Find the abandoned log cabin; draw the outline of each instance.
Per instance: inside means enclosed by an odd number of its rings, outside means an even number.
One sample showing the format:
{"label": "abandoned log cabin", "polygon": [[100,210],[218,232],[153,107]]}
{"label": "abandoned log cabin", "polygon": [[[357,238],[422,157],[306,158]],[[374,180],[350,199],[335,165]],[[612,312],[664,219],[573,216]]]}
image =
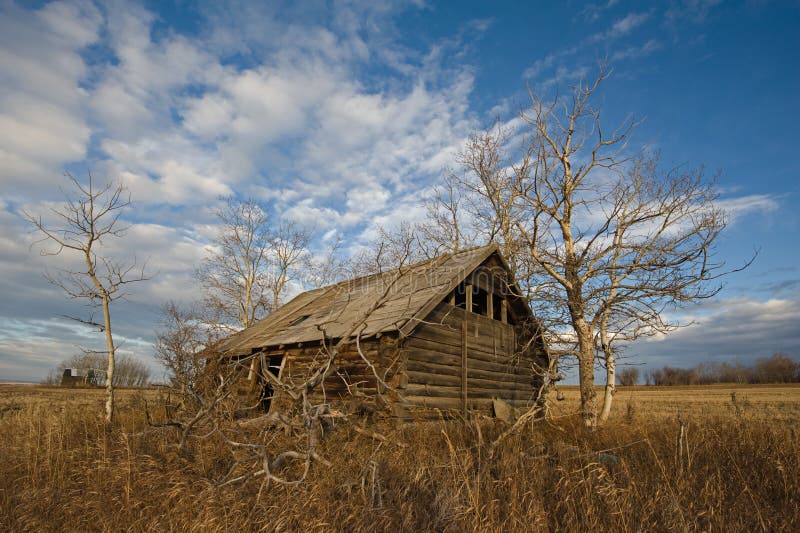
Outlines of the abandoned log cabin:
{"label": "abandoned log cabin", "polygon": [[355,406],[354,399],[380,396],[382,404],[391,408],[386,411],[397,417],[438,416],[443,411],[453,414],[474,411],[490,412],[496,397],[520,409],[535,403],[549,358],[542,334],[496,246],[491,245],[453,253],[394,270],[358,278],[302,293],[267,317],[223,341],[220,349],[223,361],[240,367],[240,393],[247,392],[255,402],[260,396],[264,408],[278,410],[282,397],[270,384],[267,370],[283,384],[302,384],[328,357],[333,346],[344,337],[352,340],[340,346],[335,358],[335,370],[312,394],[341,409]]}

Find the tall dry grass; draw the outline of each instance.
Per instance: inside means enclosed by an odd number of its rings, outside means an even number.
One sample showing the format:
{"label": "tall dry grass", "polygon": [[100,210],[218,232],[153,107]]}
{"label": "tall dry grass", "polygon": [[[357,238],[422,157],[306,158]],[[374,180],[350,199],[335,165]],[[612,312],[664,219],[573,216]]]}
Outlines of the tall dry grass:
{"label": "tall dry grass", "polygon": [[[549,422],[536,422],[505,442],[490,460],[489,445],[505,427],[499,421],[436,422],[379,428],[390,442],[379,441],[345,424],[330,430],[321,453],[334,464],[330,469],[317,464],[306,482],[296,487],[272,485],[259,492],[259,482],[218,487],[233,462],[229,449],[216,437],[194,442],[189,456],[176,454],[172,430],[153,430],[145,425],[142,396],[131,392],[122,398],[118,425],[107,431],[94,398],[48,399],[33,394],[0,396],[0,531],[124,530],[481,531],[602,530],[625,531],[711,530],[738,531],[791,531],[800,528],[800,445],[795,424],[742,416],[734,410],[717,409],[715,413],[684,415],[684,439],[678,442],[680,424],[675,417],[653,417],[633,404],[621,404],[613,424],[591,434],[583,430],[578,419],[565,414]],[[257,438],[270,439],[277,448],[288,444],[288,435],[270,432]]]}

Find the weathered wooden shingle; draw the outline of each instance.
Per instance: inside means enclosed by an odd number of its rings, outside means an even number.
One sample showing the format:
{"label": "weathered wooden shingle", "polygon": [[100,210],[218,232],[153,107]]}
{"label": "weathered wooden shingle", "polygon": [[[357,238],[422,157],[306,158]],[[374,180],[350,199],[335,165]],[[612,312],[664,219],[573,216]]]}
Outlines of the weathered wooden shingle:
{"label": "weathered wooden shingle", "polygon": [[[498,249],[494,244],[442,256],[398,269],[346,281],[300,294],[277,311],[248,328],[226,339],[219,348],[232,355],[249,353],[260,348],[304,342],[318,342],[324,338],[333,339],[350,334],[356,325],[362,336],[397,330],[407,333],[473,270]],[[375,309],[365,317],[366,312]]]}

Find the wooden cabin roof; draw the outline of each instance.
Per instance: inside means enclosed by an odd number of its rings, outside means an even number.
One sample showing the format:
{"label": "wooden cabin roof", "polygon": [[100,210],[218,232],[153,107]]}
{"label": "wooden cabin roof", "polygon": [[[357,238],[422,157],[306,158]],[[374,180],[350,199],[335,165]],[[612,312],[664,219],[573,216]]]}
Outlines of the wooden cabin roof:
{"label": "wooden cabin roof", "polygon": [[488,245],[448,254],[405,267],[342,282],[302,293],[270,315],[223,341],[219,349],[232,355],[247,354],[258,348],[306,342],[318,342],[324,338],[331,339],[359,333],[364,337],[382,332],[400,330],[408,334],[434,307],[468,275],[493,254],[499,254],[496,245]]}

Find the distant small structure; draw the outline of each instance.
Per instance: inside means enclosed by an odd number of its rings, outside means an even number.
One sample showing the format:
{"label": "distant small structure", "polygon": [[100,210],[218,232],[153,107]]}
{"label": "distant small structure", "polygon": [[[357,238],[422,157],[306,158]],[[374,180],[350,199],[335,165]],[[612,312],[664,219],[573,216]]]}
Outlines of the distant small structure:
{"label": "distant small structure", "polygon": [[103,370],[93,369],[69,368],[65,368],[62,376],[61,383],[61,387],[89,386],[103,386],[105,379],[105,373]]}

